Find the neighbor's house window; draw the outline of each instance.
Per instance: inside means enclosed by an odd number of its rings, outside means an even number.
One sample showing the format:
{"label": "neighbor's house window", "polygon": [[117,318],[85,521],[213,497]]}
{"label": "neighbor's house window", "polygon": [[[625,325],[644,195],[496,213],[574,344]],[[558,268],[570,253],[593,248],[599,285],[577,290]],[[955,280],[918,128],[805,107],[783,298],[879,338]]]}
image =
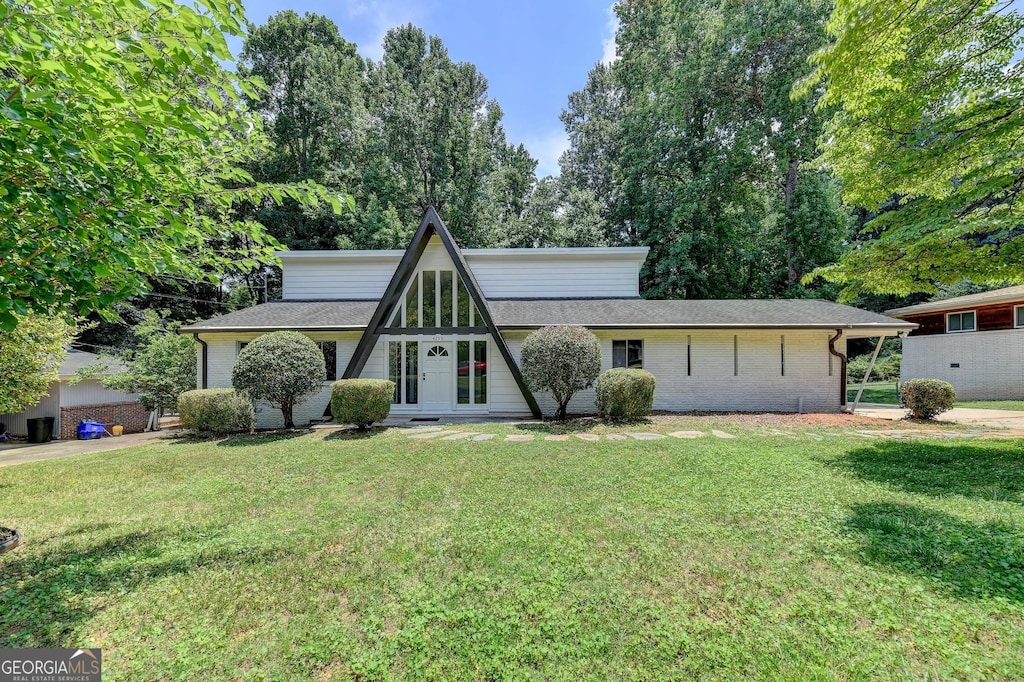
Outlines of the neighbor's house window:
{"label": "neighbor's house window", "polygon": [[1024,327],[1024,305],[1019,305],[1014,308],[1015,327]]}
{"label": "neighbor's house window", "polygon": [[946,328],[947,332],[967,332],[976,330],[976,315],[975,311],[965,311],[967,312],[948,313],[946,317]]}
{"label": "neighbor's house window", "polygon": [[613,352],[612,363],[613,367],[643,368],[643,340],[613,340]]}

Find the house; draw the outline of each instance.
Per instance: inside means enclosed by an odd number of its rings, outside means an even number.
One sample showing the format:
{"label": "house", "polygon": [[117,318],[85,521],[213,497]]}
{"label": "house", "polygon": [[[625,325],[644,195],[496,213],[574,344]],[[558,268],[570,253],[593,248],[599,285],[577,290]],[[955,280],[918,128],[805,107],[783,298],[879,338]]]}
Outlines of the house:
{"label": "house", "polygon": [[886,314],[920,325],[904,340],[900,379],[934,378],[946,381],[953,385],[959,400],[1024,399],[1024,286],[1014,286],[991,291],[889,310]]}
{"label": "house", "polygon": [[[602,367],[643,367],[657,377],[654,409],[676,411],[705,410],[752,411],[839,411],[845,403],[845,348],[847,338],[891,335],[908,331],[915,325],[870,312],[819,300],[641,300],[638,279],[648,248],[459,249],[434,209],[429,209],[406,251],[303,251],[279,253],[283,266],[283,298],[184,327],[179,331],[193,334],[198,344],[200,387],[230,387],[231,369],[241,347],[264,332],[287,329],[301,331],[320,344],[328,367],[328,380],[345,377],[383,378],[396,382],[392,415],[551,415],[557,407],[547,394],[533,394],[524,382],[518,366],[520,345],[530,332],[545,325],[566,324],[586,325],[602,342]],[[321,392],[294,411],[297,424],[322,416],[329,402],[329,383]],[[578,393],[569,405],[570,413],[594,413],[594,391]],[[258,408],[259,426],[281,425],[278,411]]]}
{"label": "house", "polygon": [[[42,417],[54,417],[53,437],[72,440],[77,434],[77,428],[82,419],[88,418],[109,425],[120,424],[126,433],[142,432],[146,427],[149,414],[140,403],[138,395],[107,389],[101,382],[102,376],[119,372],[122,368],[92,353],[71,349],[58,370],[58,378],[51,385],[47,395],[35,406],[21,413],[0,416],[0,422],[6,425],[7,432],[14,436],[26,436],[28,432],[27,420]],[[79,380],[79,370],[98,366],[107,366],[102,371],[86,374],[90,378]]]}

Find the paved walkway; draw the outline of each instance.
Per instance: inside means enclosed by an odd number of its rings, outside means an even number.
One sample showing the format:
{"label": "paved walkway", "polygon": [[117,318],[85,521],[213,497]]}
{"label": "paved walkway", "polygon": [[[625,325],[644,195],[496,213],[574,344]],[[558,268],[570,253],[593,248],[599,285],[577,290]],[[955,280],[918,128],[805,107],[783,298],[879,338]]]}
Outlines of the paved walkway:
{"label": "paved walkway", "polygon": [[[1024,411],[1016,411],[957,407],[938,415],[937,420],[972,426],[979,426],[1010,429],[1024,433]],[[860,405],[855,413],[859,415],[896,421],[903,419],[906,415],[906,409],[895,406],[871,405]]]}
{"label": "paved walkway", "polygon": [[166,436],[171,432],[165,431],[137,434],[129,434],[119,437],[108,437],[92,440],[60,440],[42,444],[14,443],[0,443],[0,467],[64,457],[80,454],[113,450],[140,445]]}

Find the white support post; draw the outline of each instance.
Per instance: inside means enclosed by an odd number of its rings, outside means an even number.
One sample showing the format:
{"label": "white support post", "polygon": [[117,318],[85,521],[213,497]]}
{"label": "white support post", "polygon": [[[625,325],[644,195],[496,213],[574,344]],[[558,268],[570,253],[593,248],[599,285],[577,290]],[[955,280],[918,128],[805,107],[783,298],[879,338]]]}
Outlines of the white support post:
{"label": "white support post", "polygon": [[880,336],[873,353],[869,364],[855,398],[851,412],[855,412],[859,404],[863,392],[874,366],[886,336]]}

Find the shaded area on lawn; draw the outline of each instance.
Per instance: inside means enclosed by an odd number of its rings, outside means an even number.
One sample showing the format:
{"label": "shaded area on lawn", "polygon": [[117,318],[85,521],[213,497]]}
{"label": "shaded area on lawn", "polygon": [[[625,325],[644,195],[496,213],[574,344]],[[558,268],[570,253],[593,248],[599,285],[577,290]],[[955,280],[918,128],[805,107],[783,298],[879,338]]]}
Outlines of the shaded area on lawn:
{"label": "shaded area on lawn", "polygon": [[571,417],[564,421],[547,420],[541,423],[533,422],[526,422],[514,424],[517,430],[546,435],[562,435],[588,432],[597,427],[606,427],[611,429],[636,428],[650,428],[653,423],[651,419],[643,418],[628,420],[608,420],[595,417]]}
{"label": "shaded area on lawn", "polygon": [[946,445],[913,441],[891,441],[887,440],[868,447],[853,449],[831,464],[845,470],[864,480],[889,484],[907,492],[935,496],[956,495],[992,501],[1008,501],[1024,504],[1024,441],[989,441]]}
{"label": "shaded area on lawn", "polygon": [[58,647],[75,645],[69,638],[79,625],[91,618],[99,609],[97,598],[109,595],[124,596],[164,577],[183,574],[219,564],[241,565],[247,563],[272,561],[280,551],[218,546],[221,529],[215,526],[156,529],[142,529],[91,541],[82,539],[103,531],[111,524],[94,524],[71,529],[62,535],[16,550],[24,555],[4,566],[3,589],[0,593],[0,647]]}
{"label": "shaded area on lawn", "polygon": [[958,518],[945,513],[907,504],[883,503],[853,504],[853,514],[847,521],[847,527],[861,538],[859,557],[867,563],[892,568],[935,583],[937,587],[961,598],[971,599],[999,597],[1024,604],[1024,531],[1014,526],[995,522],[979,523]]}

